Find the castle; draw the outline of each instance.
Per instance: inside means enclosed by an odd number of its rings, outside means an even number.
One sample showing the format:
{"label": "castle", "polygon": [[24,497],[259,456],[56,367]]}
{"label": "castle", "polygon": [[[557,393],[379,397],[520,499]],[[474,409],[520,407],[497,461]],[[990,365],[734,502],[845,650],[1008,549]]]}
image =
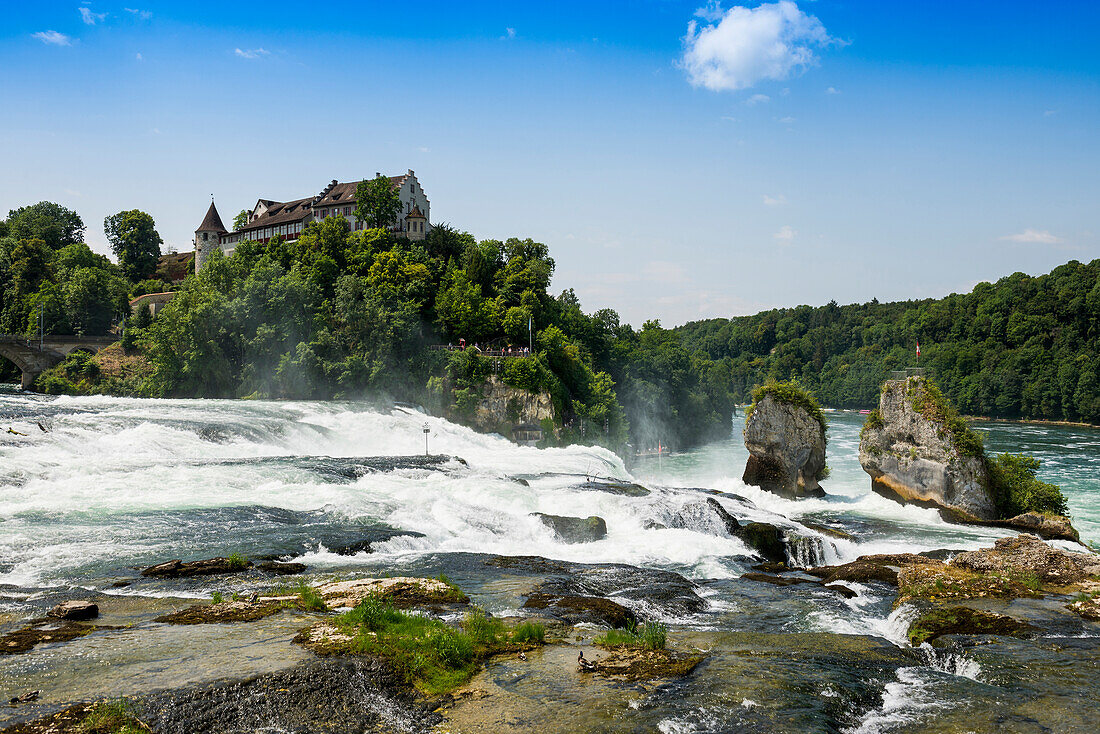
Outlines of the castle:
{"label": "castle", "polygon": [[[366,225],[355,217],[357,181],[341,183],[334,179],[318,195],[286,202],[259,199],[248,215],[248,222],[231,232],[226,229],[212,200],[204,219],[195,233],[195,270],[199,271],[216,247],[227,255],[232,254],[238,242],[250,240],[264,243],[277,235],[286,240],[297,240],[307,223],[331,216],[342,216],[347,219],[353,230],[362,230]],[[411,240],[421,240],[430,230],[430,203],[411,168],[405,175],[389,176],[390,183],[396,188],[402,207],[397,224],[390,230]]]}

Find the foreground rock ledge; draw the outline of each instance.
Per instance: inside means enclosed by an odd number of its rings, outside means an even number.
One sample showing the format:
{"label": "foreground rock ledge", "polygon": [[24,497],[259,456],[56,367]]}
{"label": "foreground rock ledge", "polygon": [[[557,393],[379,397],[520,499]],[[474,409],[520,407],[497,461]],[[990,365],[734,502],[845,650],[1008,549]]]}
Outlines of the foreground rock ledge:
{"label": "foreground rock ledge", "polygon": [[750,453],[743,477],[744,482],[789,498],[825,496],[817,480],[825,470],[825,431],[823,425],[802,406],[781,402],[768,393],[755,404],[744,430],[745,444]]}

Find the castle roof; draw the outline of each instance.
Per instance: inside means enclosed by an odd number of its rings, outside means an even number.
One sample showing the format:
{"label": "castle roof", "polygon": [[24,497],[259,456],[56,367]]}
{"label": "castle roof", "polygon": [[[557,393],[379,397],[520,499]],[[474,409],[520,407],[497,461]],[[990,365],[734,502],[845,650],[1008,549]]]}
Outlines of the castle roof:
{"label": "castle roof", "polygon": [[[315,206],[322,206],[352,204],[356,203],[356,191],[360,180],[350,182],[334,182],[322,192],[314,203]],[[398,188],[409,178],[408,174],[388,177],[393,187]]]}
{"label": "castle roof", "polygon": [[195,231],[213,231],[219,233],[226,233],[227,231],[222,221],[213,201],[212,201],[202,223]]}
{"label": "castle roof", "polygon": [[416,203],[414,204],[413,209],[406,215],[405,219],[426,219]]}
{"label": "castle roof", "polygon": [[242,232],[270,226],[275,226],[304,220],[311,214],[312,197],[286,202],[276,202],[268,200],[261,200],[268,208],[260,215],[240,228]]}

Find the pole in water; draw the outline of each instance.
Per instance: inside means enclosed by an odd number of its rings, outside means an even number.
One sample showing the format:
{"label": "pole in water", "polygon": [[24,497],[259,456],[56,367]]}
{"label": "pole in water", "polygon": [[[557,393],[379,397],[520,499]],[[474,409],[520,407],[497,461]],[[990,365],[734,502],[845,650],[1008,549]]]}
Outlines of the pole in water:
{"label": "pole in water", "polygon": [[425,440],[425,457],[429,456],[428,443],[428,437],[430,433],[430,427],[426,422],[423,427],[423,431]]}

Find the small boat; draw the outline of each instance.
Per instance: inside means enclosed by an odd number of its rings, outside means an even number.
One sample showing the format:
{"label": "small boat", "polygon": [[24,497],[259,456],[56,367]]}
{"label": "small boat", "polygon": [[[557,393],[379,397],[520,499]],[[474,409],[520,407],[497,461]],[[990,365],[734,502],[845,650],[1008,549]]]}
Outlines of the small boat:
{"label": "small boat", "polygon": [[859,413],[861,415],[868,415],[872,412],[869,410],[860,410]]}

